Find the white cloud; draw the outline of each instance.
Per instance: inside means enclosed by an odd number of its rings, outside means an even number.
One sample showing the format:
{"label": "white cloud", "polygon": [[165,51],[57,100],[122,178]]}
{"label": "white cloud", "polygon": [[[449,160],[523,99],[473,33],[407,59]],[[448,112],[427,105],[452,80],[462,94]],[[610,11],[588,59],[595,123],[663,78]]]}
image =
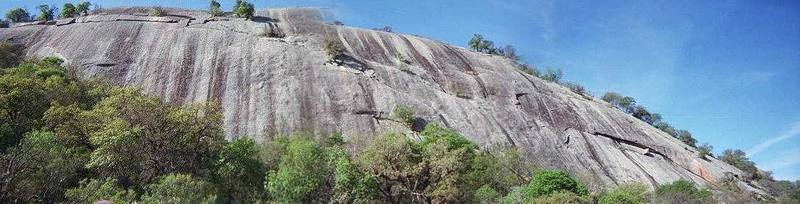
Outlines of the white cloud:
{"label": "white cloud", "polygon": [[796,122],[791,126],[790,130],[778,136],[765,141],[752,147],[746,151],[748,157],[752,157],[752,156],[761,152],[771,146],[785,140],[789,139],[798,135],[800,135],[800,122]]}

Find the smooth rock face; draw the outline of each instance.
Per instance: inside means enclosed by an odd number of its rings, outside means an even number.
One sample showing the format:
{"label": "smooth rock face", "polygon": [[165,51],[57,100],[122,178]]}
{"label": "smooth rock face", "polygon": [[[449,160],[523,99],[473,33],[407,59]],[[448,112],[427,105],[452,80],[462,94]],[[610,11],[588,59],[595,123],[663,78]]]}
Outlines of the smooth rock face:
{"label": "smooth rock face", "polygon": [[[584,98],[559,85],[547,82],[518,71],[513,62],[502,57],[473,52],[429,39],[407,35],[324,24],[321,13],[312,9],[276,9],[258,12],[253,20],[209,16],[202,12],[183,10],[168,10],[165,17],[148,17],[142,8],[108,9],[98,14],[46,24],[27,24],[0,30],[0,39],[25,44],[29,56],[58,56],[82,70],[87,77],[104,77],[121,84],[141,87],[147,92],[178,104],[216,100],[224,106],[225,130],[228,138],[246,136],[261,140],[271,135],[303,131],[325,135],[332,132],[343,132],[350,141],[367,141],[376,135],[391,132],[410,132],[389,115],[396,106],[402,104],[412,107],[420,118],[450,127],[482,146],[515,146],[520,148],[527,159],[545,168],[563,168],[590,181],[590,187],[610,186],[635,181],[656,185],[683,178],[705,185],[715,185],[730,177],[743,177],[743,172],[719,160],[699,158],[695,149],[597,99]],[[321,44],[325,38],[340,39],[350,57],[343,66],[330,64]]]}

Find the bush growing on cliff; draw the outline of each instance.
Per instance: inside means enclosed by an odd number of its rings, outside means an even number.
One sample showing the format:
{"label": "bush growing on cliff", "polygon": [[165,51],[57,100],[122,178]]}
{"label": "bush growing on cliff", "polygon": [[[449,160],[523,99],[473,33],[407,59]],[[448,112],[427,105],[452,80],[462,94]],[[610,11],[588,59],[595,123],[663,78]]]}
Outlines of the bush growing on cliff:
{"label": "bush growing on cliff", "polygon": [[558,83],[562,78],[563,77],[563,73],[562,70],[558,69],[555,69],[549,68],[542,74],[541,78],[547,81]]}
{"label": "bush growing on cliff", "polygon": [[5,18],[9,20],[11,23],[15,23],[26,22],[30,20],[30,15],[25,9],[21,8],[15,8],[6,13]]}
{"label": "bush growing on cliff", "polygon": [[667,184],[663,184],[657,187],[655,191],[655,195],[654,199],[656,203],[686,203],[688,204],[695,203],[699,204],[704,203],[713,203],[712,193],[706,189],[698,189],[693,182],[685,180],[679,180],[672,183]]}
{"label": "bush growing on cliff", "polygon": [[37,20],[42,21],[48,21],[53,20],[56,9],[57,9],[56,6],[49,6],[45,4],[44,4],[37,6],[37,10],[38,8],[40,12],[38,16],[37,15]]}
{"label": "bush growing on cliff", "polygon": [[150,8],[149,12],[149,16],[160,17],[164,15],[165,14],[163,8],[159,7],[152,7],[154,8]]}
{"label": "bush growing on cliff", "polygon": [[210,15],[213,16],[219,16],[223,15],[223,10],[222,12],[221,6],[219,2],[215,0],[211,0],[213,1],[210,1],[209,10]]}
{"label": "bush growing on cliff", "polygon": [[245,1],[241,0],[237,0],[233,8],[233,12],[236,17],[249,19],[253,17],[255,11],[254,6],[252,3]]}
{"label": "bush growing on cliff", "polygon": [[0,69],[10,68],[18,65],[22,60],[24,56],[24,51],[23,47],[19,45],[15,45],[7,42],[0,42]]}
{"label": "bush growing on cliff", "polygon": [[697,147],[698,153],[698,157],[705,159],[705,156],[710,155],[712,155],[713,148],[714,147],[707,143],[704,143]]}
{"label": "bush growing on cliff", "polygon": [[70,3],[66,3],[61,10],[61,12],[59,15],[59,17],[63,18],[67,18],[76,16],[78,13],[75,6],[74,5]]}
{"label": "bush growing on cliff", "polygon": [[88,15],[90,8],[89,8],[92,4],[92,3],[84,1],[83,1],[79,3],[78,3],[75,10],[78,15]]}
{"label": "bush growing on cliff", "polygon": [[643,204],[649,202],[649,196],[648,188],[645,184],[639,183],[628,183],[615,187],[611,189],[606,193],[601,196],[598,201],[599,204]]}
{"label": "bush growing on cliff", "polygon": [[403,105],[399,105],[394,109],[393,113],[396,118],[407,126],[412,126],[416,120],[416,118],[413,111],[410,107]]}
{"label": "bush growing on cliff", "polygon": [[593,97],[591,93],[586,90],[582,85],[576,83],[570,82],[561,82],[560,84],[565,87],[569,89],[573,92],[584,97],[588,99],[590,99]]}
{"label": "bush growing on cliff", "polygon": [[10,23],[8,21],[0,20],[0,28],[6,28],[10,27]]}

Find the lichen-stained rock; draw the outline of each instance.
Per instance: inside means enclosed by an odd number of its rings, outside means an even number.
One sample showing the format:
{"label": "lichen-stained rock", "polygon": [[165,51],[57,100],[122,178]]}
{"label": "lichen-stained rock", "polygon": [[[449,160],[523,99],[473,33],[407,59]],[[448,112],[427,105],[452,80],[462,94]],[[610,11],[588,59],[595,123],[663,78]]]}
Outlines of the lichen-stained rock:
{"label": "lichen-stained rock", "polygon": [[[212,17],[202,12],[167,9],[165,17],[148,17],[144,8],[125,8],[108,10],[51,25],[30,24],[0,30],[0,40],[7,40],[26,45],[28,56],[57,56],[82,69],[86,77],[103,77],[124,85],[138,86],[147,92],[177,104],[216,101],[223,105],[225,129],[228,138],[246,136],[261,140],[271,135],[303,131],[325,135],[331,132],[342,132],[352,140],[367,140],[377,134],[408,131],[391,118],[390,113],[399,104],[411,106],[420,118],[453,128],[482,146],[518,146],[528,159],[546,168],[564,168],[577,175],[588,175],[600,187],[635,181],[656,185],[683,178],[705,185],[715,185],[728,174],[743,175],[742,171],[713,158],[705,160],[698,157],[695,149],[599,100],[584,98],[559,85],[547,82],[518,71],[513,62],[502,57],[473,52],[429,39],[408,35],[324,24],[322,12],[312,9],[275,9],[257,12],[252,20],[224,17]],[[330,64],[321,43],[328,38],[341,40],[349,56],[344,66]]]}

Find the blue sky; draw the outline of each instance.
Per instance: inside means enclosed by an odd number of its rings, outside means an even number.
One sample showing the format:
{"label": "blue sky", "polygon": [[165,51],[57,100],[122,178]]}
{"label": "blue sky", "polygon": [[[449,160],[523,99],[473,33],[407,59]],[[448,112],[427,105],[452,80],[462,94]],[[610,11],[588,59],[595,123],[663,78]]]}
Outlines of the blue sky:
{"label": "blue sky", "polygon": [[[251,1],[258,7],[310,6],[328,8],[345,24],[365,28],[392,26],[395,32],[418,34],[464,47],[473,33],[482,33],[499,45],[513,44],[527,61],[540,68],[552,67],[564,69],[567,80],[581,83],[597,95],[610,91],[616,91],[633,97],[653,111],[662,113],[667,121],[679,128],[691,130],[699,141],[713,144],[717,153],[729,148],[746,150],[761,168],[773,171],[777,179],[800,179],[800,1],[648,1],[609,1],[443,0],[437,1],[272,0],[268,1]],[[104,7],[146,5],[192,8],[206,8],[207,1],[104,0],[99,2]],[[40,3],[61,5],[67,1],[53,0],[4,1],[0,7],[4,12],[16,6],[32,10]],[[230,9],[234,0],[223,0],[223,8]]]}

